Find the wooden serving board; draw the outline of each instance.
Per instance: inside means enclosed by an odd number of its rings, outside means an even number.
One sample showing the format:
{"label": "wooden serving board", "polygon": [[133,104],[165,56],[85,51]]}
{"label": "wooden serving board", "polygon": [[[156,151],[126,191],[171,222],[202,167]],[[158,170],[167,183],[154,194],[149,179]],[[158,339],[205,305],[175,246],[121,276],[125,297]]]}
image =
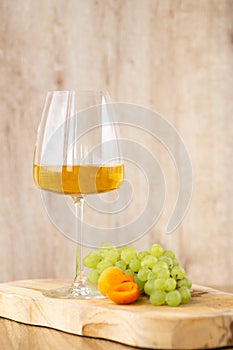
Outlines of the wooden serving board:
{"label": "wooden serving board", "polygon": [[46,280],[26,280],[0,284],[0,316],[23,323],[48,327],[75,334],[80,335],[107,339],[134,346],[155,349],[207,349],[228,346],[233,348],[233,294],[218,291],[205,287],[194,285],[192,292],[192,299],[190,304],[180,306],[176,308],[165,306],[156,307],[149,304],[147,297],[141,297],[136,303],[129,305],[116,305],[107,299],[85,300],[69,300],[49,298],[42,295],[45,290],[65,285],[62,281]]}

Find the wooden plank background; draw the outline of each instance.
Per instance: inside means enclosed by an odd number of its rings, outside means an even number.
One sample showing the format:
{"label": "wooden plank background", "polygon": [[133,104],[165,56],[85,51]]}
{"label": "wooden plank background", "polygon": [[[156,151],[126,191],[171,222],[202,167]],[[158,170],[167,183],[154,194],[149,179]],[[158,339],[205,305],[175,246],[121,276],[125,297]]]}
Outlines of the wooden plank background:
{"label": "wooden plank background", "polygon": [[[67,89],[74,85],[86,89],[98,89],[104,87],[109,91],[113,101],[130,102],[156,110],[175,126],[183,138],[192,160],[194,173],[194,190],[189,212],[181,226],[170,236],[164,236],[164,229],[177,193],[177,181],[174,167],[165,152],[159,160],[166,175],[168,194],[165,211],[157,225],[152,228],[151,232],[135,243],[135,247],[147,249],[151,242],[159,241],[168,248],[175,250],[192,280],[199,284],[219,286],[232,284],[233,250],[233,235],[232,231],[233,217],[232,161],[233,65],[233,0],[79,0],[39,1],[0,0],[0,131],[1,172],[0,281],[20,279],[73,276],[75,245],[58,232],[51,224],[43,209],[39,191],[35,188],[32,178],[32,164],[35,136],[45,95],[48,90]],[[139,181],[137,197],[144,193]],[[136,130],[131,136],[137,138]]]}

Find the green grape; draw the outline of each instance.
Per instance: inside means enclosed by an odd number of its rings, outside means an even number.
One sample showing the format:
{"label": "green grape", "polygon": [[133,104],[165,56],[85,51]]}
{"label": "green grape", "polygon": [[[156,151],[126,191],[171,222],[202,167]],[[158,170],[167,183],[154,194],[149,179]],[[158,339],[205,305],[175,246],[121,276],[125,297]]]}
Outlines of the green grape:
{"label": "green grape", "polygon": [[139,259],[137,258],[133,259],[132,259],[129,264],[130,269],[134,271],[134,272],[138,272],[138,271],[141,267],[141,263]]}
{"label": "green grape", "polygon": [[179,280],[180,280],[184,278],[185,273],[184,269],[181,266],[177,265],[179,266],[174,266],[171,271],[171,275],[174,279]]}
{"label": "green grape", "polygon": [[121,259],[125,261],[127,265],[128,264],[129,264],[131,260],[137,257],[137,254],[134,248],[130,247],[128,247],[124,249],[121,253]]}
{"label": "green grape", "polygon": [[190,290],[187,287],[183,286],[178,289],[178,290],[181,296],[181,303],[183,304],[185,304],[189,303],[189,302],[191,298]]}
{"label": "green grape", "polygon": [[150,294],[150,298],[149,299],[151,304],[157,306],[165,304],[166,298],[166,293],[164,291],[160,290],[155,290]]}
{"label": "green grape", "polygon": [[175,254],[170,250],[165,250],[163,253],[164,256],[167,256],[171,258],[171,259],[175,259]]}
{"label": "green grape", "polygon": [[172,278],[168,278],[167,280],[166,278],[165,286],[165,290],[168,292],[172,291],[176,289],[176,280]]}
{"label": "green grape", "polygon": [[106,259],[113,263],[114,264],[116,263],[119,257],[119,253],[117,249],[115,248],[111,249],[109,249],[103,250],[101,255]]}
{"label": "green grape", "polygon": [[168,266],[166,262],[162,261],[159,261],[153,266],[152,271],[153,272],[157,275],[158,271],[162,269],[167,269],[168,271]]}
{"label": "green grape", "polygon": [[136,273],[134,274],[134,278],[135,284],[136,282],[141,293],[144,292],[144,288],[145,282],[140,280],[139,281],[138,274]]}
{"label": "green grape", "polygon": [[159,261],[162,261],[166,263],[169,269],[171,269],[173,266],[173,261],[170,257],[165,255],[161,255],[159,258]]}
{"label": "green grape", "polygon": [[121,254],[123,250],[128,248],[128,246],[122,246],[118,248],[119,257],[120,255],[121,257]]}
{"label": "green grape", "polygon": [[177,259],[175,257],[173,260],[173,267],[179,265],[179,263]]}
{"label": "green grape", "polygon": [[145,282],[144,287],[144,292],[148,295],[149,295],[155,290],[154,283],[155,280],[149,280]]}
{"label": "green grape", "polygon": [[93,269],[89,271],[87,276],[87,280],[91,283],[93,284],[97,284],[98,280],[100,275],[96,269]]}
{"label": "green grape", "polygon": [[147,255],[150,254],[146,251],[142,251],[138,253],[138,259],[141,260]]}
{"label": "green grape", "polygon": [[115,264],[115,266],[119,268],[124,271],[125,269],[126,271],[127,265],[123,260],[118,260]]}
{"label": "green grape", "polygon": [[134,276],[134,272],[129,268],[127,269],[123,272],[127,275],[129,275]]}
{"label": "green grape", "polygon": [[163,249],[161,245],[157,244],[154,244],[150,246],[149,250],[150,254],[156,257],[156,258],[160,257],[163,253]]}
{"label": "green grape", "polygon": [[148,275],[151,271],[150,269],[146,267],[142,267],[138,272],[138,276],[139,280],[144,281],[142,282],[147,281],[148,277]]}
{"label": "green grape", "polygon": [[174,306],[174,307],[179,305],[181,302],[181,295],[178,290],[174,290],[169,292],[166,294],[166,303],[170,306]]}
{"label": "green grape", "polygon": [[107,268],[113,266],[113,265],[109,260],[103,259],[103,260],[99,262],[96,268],[99,274],[101,274],[101,272],[102,272]]}
{"label": "green grape", "polygon": [[156,277],[158,278],[162,278],[166,280],[167,279],[170,277],[170,273],[168,269],[167,268],[165,269],[161,269],[157,271]]}
{"label": "green grape", "polygon": [[108,249],[114,249],[115,248],[111,243],[107,242],[102,242],[100,245],[100,254],[103,250],[104,251]]}
{"label": "green grape", "polygon": [[192,283],[188,278],[184,277],[184,278],[178,281],[177,284],[178,288],[183,287],[183,286],[188,288],[190,289],[192,285]]}
{"label": "green grape", "polygon": [[165,286],[166,280],[162,278],[157,278],[159,279],[155,279],[154,282],[154,289],[159,290],[164,290],[165,288]]}
{"label": "green grape", "polygon": [[144,257],[141,261],[141,266],[143,267],[147,267],[151,269],[152,269],[152,267],[156,264],[157,260],[157,258],[151,255],[148,255]]}
{"label": "green grape", "polygon": [[97,252],[93,252],[95,251],[91,252],[86,256],[84,257],[83,262],[84,266],[90,268],[96,268],[96,267],[98,264],[102,259],[101,255]]}
{"label": "green grape", "polygon": [[151,271],[150,271],[147,277],[148,280],[153,280],[151,279],[155,280],[157,278],[156,274]]}

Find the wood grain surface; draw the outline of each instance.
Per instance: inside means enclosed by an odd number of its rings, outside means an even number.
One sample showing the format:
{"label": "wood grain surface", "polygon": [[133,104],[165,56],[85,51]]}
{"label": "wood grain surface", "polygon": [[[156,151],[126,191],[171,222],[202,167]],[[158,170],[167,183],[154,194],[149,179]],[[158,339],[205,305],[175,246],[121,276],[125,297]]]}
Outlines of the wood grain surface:
{"label": "wood grain surface", "polygon": [[[147,249],[150,243],[159,242],[169,249],[173,249],[190,277],[195,283],[216,286],[232,284],[233,250],[233,203],[232,170],[233,130],[232,126],[233,102],[233,0],[227,0],[62,0],[40,1],[0,0],[0,7],[0,153],[1,157],[0,208],[1,231],[0,236],[0,281],[35,278],[51,278],[74,277],[75,244],[59,233],[49,220],[42,205],[39,191],[35,188],[32,178],[32,163],[36,131],[41,115],[42,107],[47,90],[78,88],[85,89],[106,88],[110,93],[112,100],[133,103],[157,110],[176,128],[184,140],[192,161],[194,174],[194,184],[192,200],[188,214],[183,222],[171,236],[165,236],[164,230],[176,199],[178,188],[178,180],[176,170],[166,151],[146,135],[140,134],[138,130],[122,130],[122,136],[140,142],[151,150],[160,163],[166,177],[167,195],[164,212],[157,224],[151,228],[150,232],[135,243],[136,248]],[[140,176],[133,170],[132,175],[136,182],[135,197],[124,219],[132,219],[145,198],[145,185]],[[95,219],[95,223],[109,225],[110,218],[103,218],[93,214],[87,218],[90,222]]]}
{"label": "wood grain surface", "polygon": [[56,288],[62,285],[62,281],[48,280],[30,280],[5,283],[0,285],[0,317],[6,318],[27,324],[43,326],[79,335],[106,339],[133,346],[155,349],[208,349],[226,346],[233,346],[232,324],[233,320],[233,295],[197,285],[192,288],[192,300],[189,304],[174,308],[166,306],[154,307],[148,303],[148,298],[142,296],[136,303],[129,305],[116,305],[107,299],[91,300],[67,300],[43,297],[42,292],[51,288]]}
{"label": "wood grain surface", "polygon": [[115,342],[93,338],[74,335],[60,331],[55,330],[51,328],[27,325],[3,318],[0,318],[0,331],[1,335],[0,340],[0,348],[6,350],[55,350],[87,350],[132,350],[137,348],[128,346]]}
{"label": "wood grain surface", "polygon": [[[2,336],[0,338],[0,345],[3,350],[50,350],[51,348],[54,350],[94,350],[92,349],[101,350],[133,350],[144,349],[137,347],[132,347],[128,345],[124,345],[117,342],[109,341],[101,339],[79,336],[55,330],[51,328],[28,325],[13,321],[8,319],[0,318],[0,331]],[[231,345],[226,347],[222,347],[221,350],[228,350],[232,349]]]}

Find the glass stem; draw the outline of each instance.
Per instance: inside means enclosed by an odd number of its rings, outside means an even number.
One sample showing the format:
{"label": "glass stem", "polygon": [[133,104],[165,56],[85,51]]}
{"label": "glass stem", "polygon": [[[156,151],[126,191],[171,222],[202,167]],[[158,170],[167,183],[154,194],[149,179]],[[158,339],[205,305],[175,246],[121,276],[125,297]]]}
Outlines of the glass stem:
{"label": "glass stem", "polygon": [[84,271],[83,264],[83,224],[84,204],[84,198],[82,197],[73,197],[74,203],[75,203],[76,217],[76,221],[75,226],[77,242],[76,247],[76,263],[75,276],[74,283],[77,284],[84,285],[85,283]]}

